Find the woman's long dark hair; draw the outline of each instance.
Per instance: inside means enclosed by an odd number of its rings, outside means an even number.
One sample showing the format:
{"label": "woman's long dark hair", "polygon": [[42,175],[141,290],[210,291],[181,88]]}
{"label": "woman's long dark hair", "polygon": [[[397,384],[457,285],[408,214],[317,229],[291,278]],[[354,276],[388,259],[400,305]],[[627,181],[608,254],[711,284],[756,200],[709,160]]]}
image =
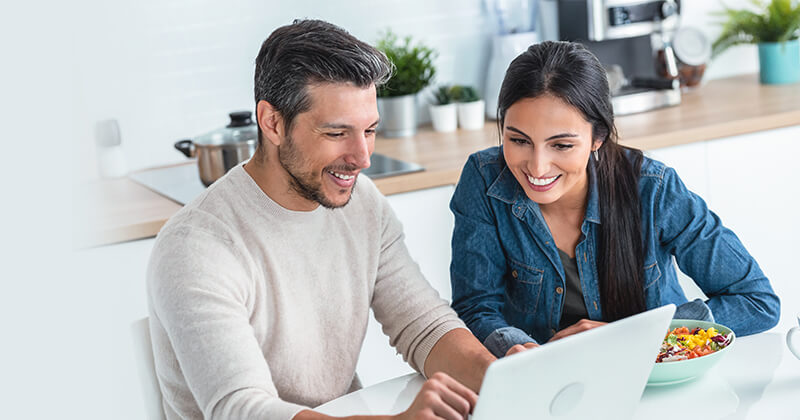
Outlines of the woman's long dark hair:
{"label": "woman's long dark hair", "polygon": [[498,128],[502,130],[507,109],[521,99],[538,97],[547,94],[559,98],[579,111],[592,126],[593,139],[602,141],[596,166],[601,221],[598,233],[597,267],[603,316],[606,321],[613,321],[645,310],[644,287],[644,253],[641,230],[640,200],[638,190],[638,181],[642,160],[642,151],[618,145],[610,93],[605,69],[594,55],[579,43],[546,41],[530,47],[509,65],[498,98]]}

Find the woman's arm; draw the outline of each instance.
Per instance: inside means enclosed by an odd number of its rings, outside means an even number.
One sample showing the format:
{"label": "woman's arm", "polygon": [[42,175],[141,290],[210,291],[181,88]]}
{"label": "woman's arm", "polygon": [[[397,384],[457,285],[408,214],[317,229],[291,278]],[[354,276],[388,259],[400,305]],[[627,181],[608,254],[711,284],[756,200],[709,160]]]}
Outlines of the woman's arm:
{"label": "woman's arm", "polygon": [[505,302],[505,286],[503,278],[506,271],[506,259],[486,192],[487,186],[477,167],[477,159],[472,155],[465,166],[450,205],[455,218],[455,224],[452,242],[452,260],[450,268],[453,301],[452,306],[476,337],[497,357],[502,357],[514,344],[537,343],[520,328],[509,326],[502,313]]}
{"label": "woman's arm", "polygon": [[719,217],[707,208],[706,204],[700,197],[688,190],[672,168],[667,168],[663,176],[657,198],[655,214],[660,243],[674,255],[681,270],[692,278],[709,298],[706,302],[716,321],[730,327],[739,335],[749,335],[769,329],[778,323],[781,302],[755,260],[747,251],[737,236],[729,229],[723,226]]}

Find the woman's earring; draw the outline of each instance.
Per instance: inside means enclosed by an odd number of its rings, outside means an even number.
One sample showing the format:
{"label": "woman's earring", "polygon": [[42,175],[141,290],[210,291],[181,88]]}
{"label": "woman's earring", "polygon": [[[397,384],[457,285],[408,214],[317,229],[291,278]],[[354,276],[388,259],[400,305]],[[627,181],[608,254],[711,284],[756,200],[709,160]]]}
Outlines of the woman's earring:
{"label": "woman's earring", "polygon": [[591,153],[593,153],[595,160],[599,162],[599,157],[598,150],[596,149]]}

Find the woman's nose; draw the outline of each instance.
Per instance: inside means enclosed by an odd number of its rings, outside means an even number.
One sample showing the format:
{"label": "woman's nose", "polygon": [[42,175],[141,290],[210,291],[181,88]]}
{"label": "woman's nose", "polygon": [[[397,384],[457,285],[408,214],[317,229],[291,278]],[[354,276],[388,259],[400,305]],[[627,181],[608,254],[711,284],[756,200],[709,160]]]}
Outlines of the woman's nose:
{"label": "woman's nose", "polygon": [[540,150],[534,150],[529,160],[528,164],[528,168],[531,175],[538,178],[547,176],[550,170],[551,161],[549,156],[544,152]]}

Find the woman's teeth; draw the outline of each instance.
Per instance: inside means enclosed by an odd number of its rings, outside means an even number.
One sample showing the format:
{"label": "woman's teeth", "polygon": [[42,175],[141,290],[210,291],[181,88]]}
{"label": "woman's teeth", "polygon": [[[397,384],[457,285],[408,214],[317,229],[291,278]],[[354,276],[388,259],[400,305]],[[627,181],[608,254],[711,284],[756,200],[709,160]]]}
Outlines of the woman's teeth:
{"label": "woman's teeth", "polygon": [[328,172],[338,178],[345,180],[349,180],[355,177],[355,175],[347,175],[334,172],[329,170]]}
{"label": "woman's teeth", "polygon": [[535,178],[531,176],[528,176],[528,179],[531,184],[538,186],[544,186],[549,184],[555,181],[558,177],[559,176],[555,176],[550,178]]}

